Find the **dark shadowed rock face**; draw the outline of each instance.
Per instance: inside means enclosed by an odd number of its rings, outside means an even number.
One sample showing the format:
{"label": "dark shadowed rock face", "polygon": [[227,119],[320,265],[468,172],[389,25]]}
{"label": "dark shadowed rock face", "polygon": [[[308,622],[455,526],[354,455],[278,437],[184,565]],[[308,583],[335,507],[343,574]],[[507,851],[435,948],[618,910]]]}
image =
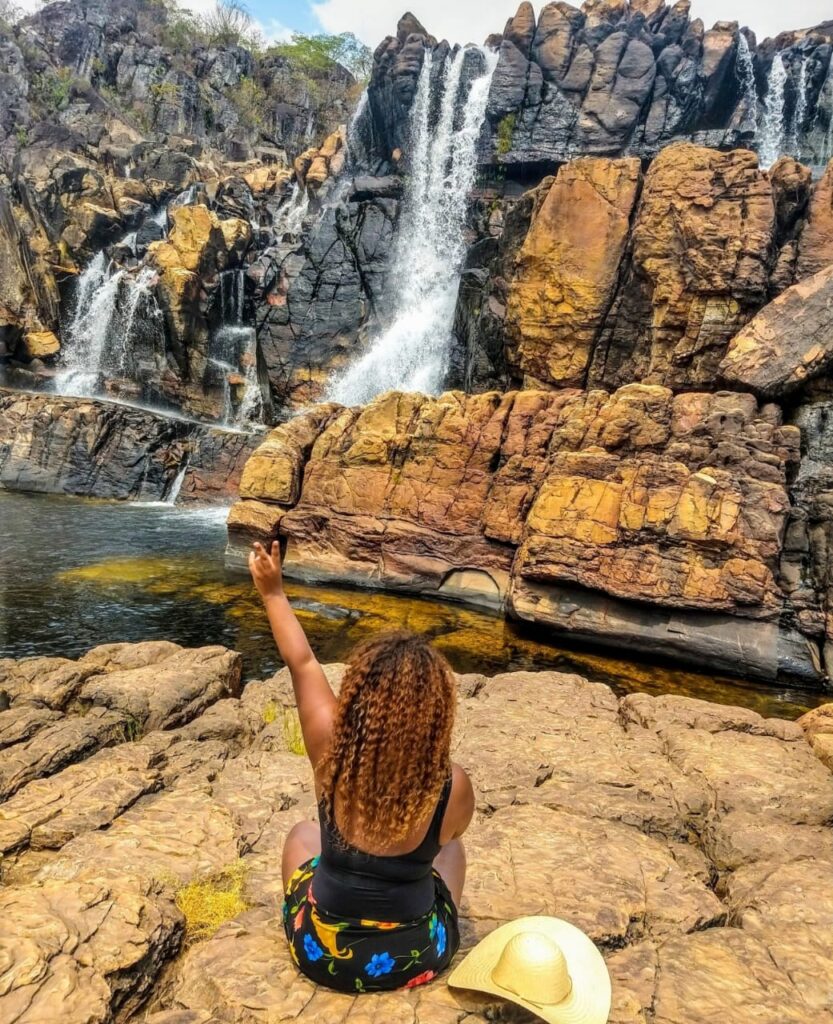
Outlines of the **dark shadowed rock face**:
{"label": "dark shadowed rock face", "polygon": [[[314,987],[295,968],[279,921],[281,848],[293,823],[317,816],[309,761],[288,749],[285,721],[296,712],[288,672],[239,688],[240,656],[219,647],[188,650],[156,642],[96,648],[78,661],[39,659],[0,662],[0,684],[10,699],[0,716],[0,780],[15,778],[19,786],[0,806],[4,972],[0,1017],[22,1023],[109,1024],[140,1018],[151,1024],[251,1024],[259,1020],[350,1021],[481,1024],[507,1016],[499,1000],[448,988],[443,977],[417,989],[355,998]],[[613,984],[612,1024],[642,1024],[652,1013],[675,1024],[712,1024],[731,998],[732,1021],[777,1024],[831,1024],[829,993],[833,907],[828,881],[833,871],[833,778],[827,765],[833,706],[827,705],[796,723],[762,717],[751,711],[673,696],[617,698],[609,688],[572,674],[516,672],[493,677],[461,676],[453,756],[471,773],[478,809],[466,838],[469,871],[461,909],[462,955],[496,926],[526,913],[565,917],[587,932],[606,958]],[[194,941],[176,901],[177,890],[192,882],[213,882],[230,869],[240,878],[244,906],[217,930]],[[92,736],[99,714],[122,720],[106,745],[61,748],[70,727]],[[337,686],[344,666],[324,668]]]}
{"label": "dark shadowed rock face", "polygon": [[[755,123],[762,106],[747,93],[738,23],[720,22],[706,32],[701,20],[691,20],[689,0],[674,3],[603,0],[574,7],[562,1],[546,4],[536,20],[532,6],[523,2],[500,36],[489,36],[488,44],[499,48],[499,61],[492,83],[488,112],[489,128],[482,139],[480,162],[504,165],[510,175],[528,165],[556,163],[580,154],[653,156],[672,141],[686,139],[725,148],[755,143]],[[802,113],[796,96],[803,82],[803,119],[794,131],[802,151],[821,162],[830,115],[825,85],[833,39],[829,24],[808,31],[786,33],[758,48],[753,33],[745,35],[760,98],[765,97],[769,72],[775,52],[784,51],[787,76],[785,116],[788,122]],[[434,47],[434,62],[443,61],[446,43],[438,45],[418,22],[401,22],[397,35],[389,37],[376,50],[369,96],[374,125],[369,164],[396,161],[408,148],[407,117],[425,47]]]}
{"label": "dark shadowed rock face", "polygon": [[397,179],[359,179],[344,203],[327,209],[311,237],[303,241],[302,246],[274,252],[256,296],[258,304],[258,340],[275,402],[280,406],[301,407],[321,397],[326,379],[360,353],[363,329],[377,321],[386,308],[388,292],[398,284],[387,277],[399,210]]}
{"label": "dark shadowed rock face", "polygon": [[216,430],[188,421],[169,418],[119,404],[1,390],[0,395],[0,486],[8,489],[92,497],[156,501],[170,499],[176,486],[181,501],[227,501],[235,496],[242,468],[258,441],[250,435]]}

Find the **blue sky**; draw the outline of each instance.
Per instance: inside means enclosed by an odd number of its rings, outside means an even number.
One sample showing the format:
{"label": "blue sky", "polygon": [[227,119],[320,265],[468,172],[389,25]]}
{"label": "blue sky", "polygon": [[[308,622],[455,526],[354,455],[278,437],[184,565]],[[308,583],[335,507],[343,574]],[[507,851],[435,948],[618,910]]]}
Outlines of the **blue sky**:
{"label": "blue sky", "polygon": [[[472,42],[481,43],[488,34],[502,30],[505,21],[517,8],[518,0],[249,0],[250,9],[269,37],[287,36],[292,30],[309,33],[351,31],[373,48],[386,36],[394,32],[399,17],[409,8],[421,19],[430,33],[459,43]],[[692,17],[701,17],[708,29],[717,20],[736,20],[754,29],[759,40],[787,29],[807,27],[831,17],[831,0],[794,0],[790,4],[779,0],[692,0]],[[190,0],[193,6],[209,5],[214,0]],[[537,11],[544,3],[534,2]],[[580,0],[573,0],[574,6],[580,6]],[[179,0],[186,6],[189,0]]]}

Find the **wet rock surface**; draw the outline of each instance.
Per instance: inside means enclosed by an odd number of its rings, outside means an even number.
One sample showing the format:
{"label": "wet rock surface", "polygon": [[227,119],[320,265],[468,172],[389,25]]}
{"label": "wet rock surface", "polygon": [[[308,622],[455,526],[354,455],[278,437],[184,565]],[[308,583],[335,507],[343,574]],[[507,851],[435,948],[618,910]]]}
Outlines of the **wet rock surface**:
{"label": "wet rock surface", "polygon": [[7,489],[45,493],[137,500],[229,501],[236,493],[244,464],[260,439],[255,435],[232,432],[107,401],[0,390],[0,485]]}
{"label": "wet rock surface", "polygon": [[[833,861],[833,776],[811,745],[830,719],[825,706],[797,724],[687,698],[635,694],[620,700],[604,685],[551,672],[462,677],[454,757],[472,773],[479,809],[468,835],[469,875],[461,912],[464,951],[499,923],[530,912],[559,915],[583,927],[602,948],[614,982],[614,1024],[660,1019],[677,1024],[707,1024],[719,1010],[730,1020],[820,1024],[833,1018],[829,989]],[[77,662],[42,658],[2,666],[12,706],[0,714],[0,735],[12,735],[4,721],[22,708],[53,705],[59,721],[71,721],[79,694],[121,693],[120,677],[131,673],[139,693],[172,666],[200,668],[205,709],[183,724],[122,735],[120,742],[26,784],[0,807],[0,837],[5,852],[0,895],[4,912],[2,1013],[20,1021],[144,1021],[152,1024],[262,1024],[275,1019],[452,1022],[527,1018],[484,997],[448,989],[442,979],[423,989],[357,999],[317,989],[298,974],[288,954],[279,918],[281,844],[293,822],[316,815],[308,760],[289,751],[283,721],[293,706],[287,672],[236,691],[234,655],[216,648],[188,651],[157,643],[99,648]],[[206,939],[188,937],[175,895],[182,884],[216,875],[233,864],[242,871],[247,907]],[[0,750],[2,767],[31,737]],[[28,726],[47,738],[53,721]]]}

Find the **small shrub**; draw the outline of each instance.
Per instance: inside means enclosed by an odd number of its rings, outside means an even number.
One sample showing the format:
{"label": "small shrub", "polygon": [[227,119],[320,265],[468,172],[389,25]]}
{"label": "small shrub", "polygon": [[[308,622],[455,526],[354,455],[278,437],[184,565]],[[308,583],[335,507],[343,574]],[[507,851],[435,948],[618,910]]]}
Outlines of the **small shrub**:
{"label": "small shrub", "polygon": [[504,156],[511,150],[514,132],[516,126],[517,118],[515,113],[509,113],[499,122],[497,133],[497,152],[499,156]]}
{"label": "small shrub", "polygon": [[246,868],[241,860],[214,875],[202,880],[196,880],[178,889],[175,895],[175,903],[185,918],[186,932],[186,943],[210,938],[222,924],[249,909],[250,905],[243,894]]}
{"label": "small shrub", "polygon": [[267,98],[264,88],[251,77],[243,77],[237,86],[229,91],[228,97],[237,110],[243,125],[249,128],[263,128],[266,122]]}

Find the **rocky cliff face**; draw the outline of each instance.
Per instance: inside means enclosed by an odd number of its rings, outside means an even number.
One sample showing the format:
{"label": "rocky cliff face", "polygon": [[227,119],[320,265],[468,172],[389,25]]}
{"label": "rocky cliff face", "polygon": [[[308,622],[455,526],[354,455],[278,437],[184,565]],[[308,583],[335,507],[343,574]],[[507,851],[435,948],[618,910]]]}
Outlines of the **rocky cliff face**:
{"label": "rocky cliff face", "polygon": [[[505,1015],[500,1002],[435,983],[406,991],[357,998],[317,989],[296,972],[278,919],[280,850],[290,826],[317,813],[309,763],[286,742],[295,711],[288,672],[240,687],[241,657],[218,646],[188,651],[166,642],[99,647],[77,661],[44,658],[0,662],[0,685],[8,705],[0,714],[0,838],[4,884],[0,892],[6,951],[0,1012],[22,1024],[59,1019],[69,1024],[146,1020],[151,1024],[248,1024],[264,1020],[346,1021],[360,1013],[376,1021],[484,1023]],[[684,698],[632,695],[619,700],[608,687],[565,674],[517,672],[494,677],[461,676],[454,756],[470,767],[479,811],[467,835],[468,873],[461,914],[464,953],[498,923],[542,911],[574,921],[601,947],[613,981],[611,1024],[642,1024],[650,1014],[680,1024],[711,1024],[730,992],[733,1020],[775,1024],[829,1024],[829,932],[833,924],[833,901],[825,881],[833,870],[830,704],[795,723]],[[184,897],[191,884],[227,907],[223,927],[198,930]],[[328,677],[338,684],[342,667],[327,666]]]}
{"label": "rocky cliff face", "polygon": [[[753,33],[734,22],[718,22],[708,30],[700,19],[691,19],[689,0],[588,0],[579,8],[560,1],[544,5],[536,18],[533,6],[524,1],[501,33],[487,39],[501,53],[489,97],[488,126],[480,147],[481,164],[522,179],[580,154],[653,156],[673,141],[685,140],[722,148],[765,144],[760,122],[770,85],[773,61],[781,54],[785,79],[779,89],[779,115],[797,150],[816,164],[832,155],[828,148],[833,80],[829,74],[833,29],[830,23],[808,30],[784,34],[759,46]],[[424,46],[437,44],[416,19],[408,15],[399,22],[397,34],[386,39],[376,51],[368,98],[373,120],[368,156],[383,164],[397,163],[408,152],[407,114],[413,101]]]}
{"label": "rocky cliff face", "polygon": [[137,501],[227,502],[236,496],[244,463],[257,445],[258,439],[241,433],[223,431],[121,405],[95,401],[16,392],[0,389],[0,487],[13,490]]}
{"label": "rocky cliff face", "polygon": [[[275,213],[289,191],[293,160],[304,155],[307,168],[319,154],[319,145],[347,116],[359,92],[352,74],[334,62],[311,68],[275,51],[256,57],[241,32],[209,33],[171,4],[115,0],[57,0],[22,22],[0,22],[0,51],[10,72],[0,77],[0,254],[5,270],[0,288],[0,358],[37,375],[15,381],[35,385],[44,365],[63,362],[72,340],[71,324],[79,298],[78,276],[96,255],[137,277],[145,263],[162,272],[156,300],[167,326],[154,352],[140,352],[130,374],[135,398],[176,407],[209,419],[228,418],[228,405],[238,404],[246,366],[224,357],[236,380],[205,378],[207,337],[224,323],[217,274],[250,261],[267,246]],[[194,185],[187,202],[207,204],[221,221],[235,216],[264,229],[264,238],[246,228],[215,259],[197,267],[179,267],[199,277],[188,281],[167,253],[165,269],[144,258],[149,245],[165,236],[165,205]],[[337,170],[329,150],[310,171],[320,185]],[[106,367],[101,390],[125,391],[117,368]],[[142,339],[126,338],[125,348],[141,350]],[[113,323],[111,335],[125,327]]]}

